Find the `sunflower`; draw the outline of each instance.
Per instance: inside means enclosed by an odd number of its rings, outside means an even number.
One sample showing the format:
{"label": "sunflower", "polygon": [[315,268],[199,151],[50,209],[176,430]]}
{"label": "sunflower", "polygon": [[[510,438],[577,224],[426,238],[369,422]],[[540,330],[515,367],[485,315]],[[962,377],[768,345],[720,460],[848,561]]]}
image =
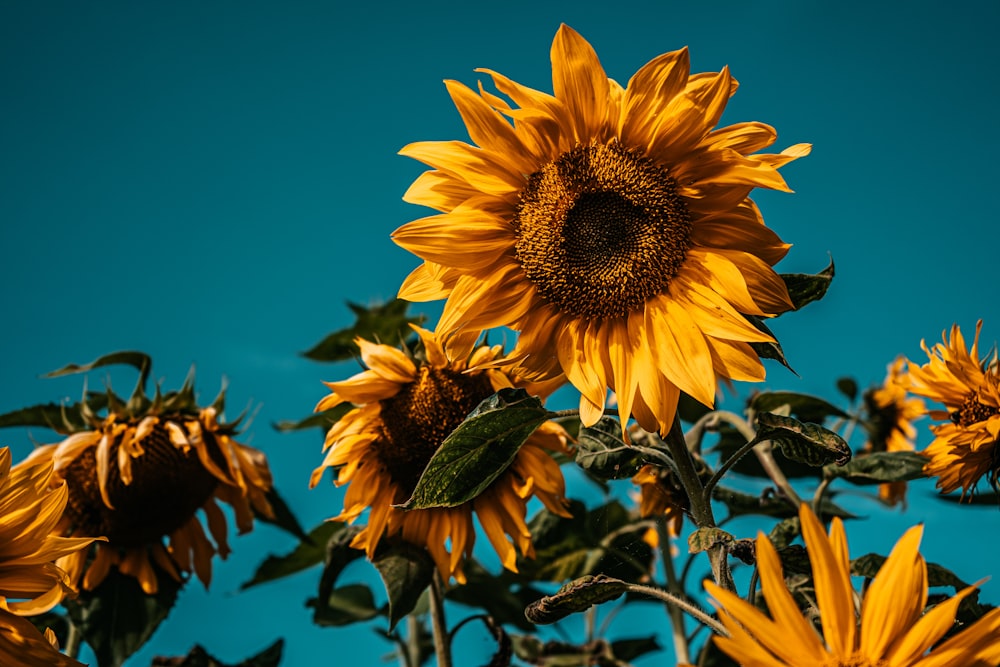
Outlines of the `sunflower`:
{"label": "sunflower", "polygon": [[[866,392],[864,398],[868,419],[865,424],[869,437],[863,449],[865,453],[880,452],[913,451],[916,432],[912,422],[926,412],[924,402],[917,398],[908,397],[906,389],[907,382],[905,372],[906,359],[899,357],[888,368],[887,376],[882,386]],[[891,507],[901,502],[905,504],[906,482],[890,482],[879,485],[879,497]]]}
{"label": "sunflower", "polygon": [[[861,597],[852,588],[848,547],[842,522],[834,517],[829,536],[807,505],[801,505],[799,516],[812,568],[816,598],[822,624],[822,637],[801,613],[786,585],[776,549],[762,532],[756,540],[758,565],[763,592],[771,617],[734,594],[706,581],[706,589],[716,599],[721,619],[731,636],[714,638],[718,647],[744,667],[941,667],[957,665],[964,667],[994,667],[1000,660],[1000,609],[993,609],[968,628],[929,650],[952,628],[960,601],[977,589],[972,585],[924,613],[928,600],[927,565],[918,551],[923,526],[912,527],[901,537],[873,581]],[[859,620],[855,606],[855,598],[862,597]]]}
{"label": "sunflower", "polygon": [[632,478],[632,482],[640,487],[639,509],[641,517],[646,518],[664,515],[671,535],[679,535],[683,522],[684,515],[689,506],[689,502],[683,488],[673,479],[673,474],[669,469],[661,468],[645,463]]}
{"label": "sunflower", "polygon": [[443,577],[465,582],[462,559],[471,556],[475,535],[471,519],[474,513],[505,568],[516,571],[516,552],[507,535],[524,555],[533,557],[532,537],[525,522],[526,504],[533,495],[551,512],[567,517],[563,476],[551,452],[565,452],[568,436],[558,424],[545,422],[523,444],[510,466],[482,493],[469,502],[454,507],[407,510],[392,507],[407,501],[431,458],[443,441],[479,403],[500,389],[520,386],[532,393],[545,396],[556,388],[562,379],[541,385],[522,382],[507,370],[484,365],[503,360],[500,346],[478,346],[467,360],[449,361],[437,334],[414,326],[423,344],[423,359],[415,358],[394,347],[356,339],[366,370],[345,381],[325,383],[333,392],[318,403],[317,412],[347,402],[355,404],[327,433],[322,464],[313,471],[309,485],[314,488],[328,467],[337,468],[335,484],[349,484],[344,499],[344,509],[334,520],[353,521],[370,508],[367,525],[354,537],[350,546],[365,550],[371,559],[382,537],[401,537],[404,541],[426,548]]}
{"label": "sunflower", "polygon": [[472,332],[505,325],[521,333],[513,354],[530,378],[545,378],[564,373],[581,394],[580,411],[584,425],[593,425],[604,412],[608,387],[617,392],[621,416],[633,415],[645,430],[665,432],[672,426],[680,390],[710,406],[714,404],[718,377],[760,382],[765,369],[751,345],[775,340],[745,317],[768,317],[793,308],[784,281],[771,269],[791,247],[766,226],[749,194],[754,187],[790,191],[777,168],[809,152],[809,145],[797,144],[778,154],[750,154],[775,142],[775,129],[753,121],[713,130],[737,85],[725,68],[719,73],[690,75],[687,49],[662,54],[641,68],[624,88],[607,77],[591,45],[565,24],[557,31],[551,50],[554,95],[536,91],[486,69],[497,89],[513,101],[451,81],[445,83],[475,145],[454,141],[413,143],[400,152],[433,167],[413,182],[403,199],[442,212],[404,225],[393,233],[394,242],[425,260],[404,282],[398,296],[413,302],[447,298],[438,328],[458,358],[466,356]]}
{"label": "sunflower", "polygon": [[0,447],[0,653],[4,665],[31,667],[36,665],[79,666],[78,662],[58,653],[53,634],[49,630],[44,637],[32,624],[18,616],[39,614],[49,610],[74,591],[68,575],[54,564],[55,560],[84,548],[93,542],[93,538],[67,538],[52,534],[67,502],[66,484],[52,484],[53,473],[51,465],[38,464],[11,469],[10,449]]}
{"label": "sunflower", "polygon": [[[192,569],[207,588],[211,580],[212,558],[217,552],[223,559],[228,555],[227,522],[217,500],[231,504],[240,533],[253,529],[253,509],[265,516],[274,516],[265,494],[271,489],[271,476],[263,453],[235,441],[236,425],[219,422],[223,395],[210,407],[198,408],[190,381],[180,390],[148,400],[140,391],[125,404],[109,390],[107,415],[101,418],[83,402],[81,410],[86,426],[61,442],[36,449],[22,465],[51,464],[60,483],[64,480],[68,488],[68,502],[56,529],[60,534],[78,537],[107,536],[107,542],[98,544],[91,559],[85,550],[64,556],[57,563],[88,591],[103,582],[111,567],[137,579],[147,595],[158,591],[157,568],[179,582]],[[214,543],[209,540],[195,511],[202,508]]]}
{"label": "sunflower", "polygon": [[944,405],[947,410],[930,410],[929,414],[933,419],[946,421],[930,427],[936,439],[922,453],[931,458],[923,470],[929,476],[938,476],[937,487],[946,493],[962,488],[962,497],[966,496],[983,475],[987,475],[990,484],[996,489],[1000,464],[1000,452],[997,447],[1000,436],[1000,373],[996,352],[983,359],[979,359],[978,344],[982,323],[981,319],[976,326],[976,335],[968,352],[958,325],[952,325],[950,339],[943,334],[943,341],[930,348],[922,341],[922,347],[930,360],[922,366],[909,362],[909,391]]}

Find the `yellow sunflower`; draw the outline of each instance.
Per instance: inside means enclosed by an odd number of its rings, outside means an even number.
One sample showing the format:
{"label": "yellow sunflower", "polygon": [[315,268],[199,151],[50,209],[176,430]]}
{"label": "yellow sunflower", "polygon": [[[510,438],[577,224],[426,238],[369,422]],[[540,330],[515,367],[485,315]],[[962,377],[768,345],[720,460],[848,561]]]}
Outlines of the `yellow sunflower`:
{"label": "yellow sunflower", "polygon": [[414,326],[423,344],[423,359],[416,359],[393,347],[357,339],[366,370],[345,381],[325,383],[333,392],[318,403],[317,412],[347,402],[356,405],[329,430],[325,443],[326,458],[312,474],[310,486],[315,487],[327,467],[336,467],[336,485],[348,484],[342,512],[334,519],[352,522],[369,508],[367,526],[353,538],[351,546],[366,551],[370,559],[383,536],[401,536],[404,541],[427,548],[442,576],[465,583],[462,560],[471,555],[475,537],[471,516],[475,515],[505,568],[516,570],[516,547],[526,556],[533,557],[532,537],[525,522],[526,504],[535,495],[549,511],[568,517],[561,470],[549,452],[565,452],[568,436],[556,423],[544,422],[520,448],[513,462],[486,490],[470,502],[455,507],[403,510],[392,506],[406,502],[431,458],[444,440],[480,402],[500,389],[518,386],[543,397],[556,388],[561,380],[540,384],[524,383],[508,371],[483,366],[501,360],[501,346],[478,346],[467,360],[449,361],[437,334]]}
{"label": "yellow sunflower", "polygon": [[[886,378],[882,386],[865,393],[864,398],[869,424],[869,438],[864,447],[864,452],[879,452],[914,451],[916,432],[912,422],[927,412],[924,403],[921,399],[909,397],[905,388],[907,384],[905,372],[906,359],[899,357],[889,366]],[[905,504],[907,482],[890,482],[879,485],[879,497],[892,507],[901,502]]]}
{"label": "yellow sunflower", "polygon": [[[924,613],[928,598],[927,565],[918,550],[923,526],[912,527],[900,538],[882,568],[861,596],[852,589],[847,541],[842,522],[834,517],[829,536],[807,505],[802,505],[799,514],[813,573],[816,599],[822,624],[822,637],[801,613],[785,583],[778,553],[762,532],[756,540],[760,580],[770,616],[729,591],[706,581],[706,589],[716,599],[722,621],[731,637],[715,637],[716,646],[745,667],[995,667],[1000,659],[1000,609],[993,609],[967,629],[934,646],[952,628],[960,601],[976,589],[972,585]],[[859,614],[856,609],[856,598],[861,598]]]}
{"label": "yellow sunflower", "polygon": [[950,338],[943,336],[943,342],[929,348],[922,341],[922,347],[931,360],[922,366],[909,362],[909,391],[944,405],[947,410],[930,410],[929,415],[936,420],[947,421],[930,427],[936,438],[922,453],[931,458],[923,470],[929,476],[938,476],[937,487],[946,493],[961,487],[963,498],[985,474],[991,486],[996,487],[1000,460],[997,444],[1000,439],[1000,374],[996,351],[986,359],[979,359],[978,344],[982,321],[978,321],[972,347],[968,350],[958,325],[952,326]]}
{"label": "yellow sunflower", "polygon": [[[79,537],[107,536],[107,542],[99,544],[90,559],[86,550],[64,556],[57,563],[88,591],[94,589],[104,580],[111,567],[137,579],[148,595],[159,590],[153,563],[177,581],[193,570],[206,587],[211,582],[212,558],[217,552],[223,559],[228,555],[227,522],[217,500],[231,504],[240,533],[252,530],[254,509],[267,517],[274,514],[265,494],[271,489],[271,475],[263,453],[235,441],[236,425],[220,423],[218,407],[198,408],[189,383],[180,391],[156,396],[153,401],[134,397],[126,405],[111,394],[107,415],[102,418],[83,408],[88,428],[74,433],[59,443],[40,447],[18,468],[43,462],[53,467],[60,483],[65,480],[68,490],[68,502],[56,530],[62,534]],[[197,514],[201,507],[214,543],[208,539]]]}
{"label": "yellow sunflower", "polygon": [[623,87],[607,77],[592,46],[571,28],[560,26],[551,49],[554,96],[525,87],[496,72],[484,70],[513,104],[480,88],[478,93],[453,80],[445,83],[475,145],[454,141],[413,143],[400,152],[433,167],[412,184],[403,199],[442,212],[407,224],[394,231],[393,241],[425,260],[404,282],[398,296],[413,302],[447,298],[438,328],[457,358],[466,357],[472,337],[451,341],[451,336],[505,325],[521,333],[513,355],[533,378],[564,374],[581,393],[580,415],[589,426],[603,415],[608,387],[617,392],[620,415],[633,415],[645,430],[667,432],[673,422],[679,390],[713,406],[718,376],[735,380],[762,381],[765,371],[751,344],[774,341],[743,316],[769,317],[793,308],[783,281],[772,268],[790,248],[766,226],[749,194],[755,187],[789,191],[777,168],[810,152],[803,143],[776,154],[751,154],[775,142],[775,129],[753,121],[713,130],[737,85],[728,72],[690,75],[687,49],[662,54],[641,68]]}

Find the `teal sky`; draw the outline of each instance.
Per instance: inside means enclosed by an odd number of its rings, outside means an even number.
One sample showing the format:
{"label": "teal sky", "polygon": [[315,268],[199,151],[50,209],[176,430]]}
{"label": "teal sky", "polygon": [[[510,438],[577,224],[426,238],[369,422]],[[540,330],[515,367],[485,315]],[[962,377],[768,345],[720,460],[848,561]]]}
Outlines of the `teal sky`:
{"label": "teal sky", "polygon": [[[226,376],[232,417],[248,404],[258,413],[244,440],[268,453],[278,486],[308,528],[339,511],[340,492],[327,485],[309,492],[308,474],[321,459],[318,433],[279,435],[269,424],[306,415],[326,391],[320,382],[353,375],[356,365],[322,366],[298,354],[352,319],[343,301],[366,303],[389,299],[418,260],[388,240],[394,228],[427,212],[400,200],[422,165],[396,154],[410,141],[468,138],[441,81],[450,77],[475,87],[477,66],[493,68],[527,85],[550,91],[549,43],[562,21],[592,42],[610,76],[624,83],[637,68],[660,53],[690,45],[693,72],[729,67],[741,85],[722,123],[759,120],[778,128],[778,148],[801,142],[814,143],[813,154],[782,169],[795,194],[761,193],[756,197],[767,223],[794,246],[779,271],[818,272],[833,255],[838,275],[826,300],[778,320],[773,327],[799,377],[771,364],[766,386],[834,397],[835,378],[852,374],[863,387],[879,381],[897,353],[923,362],[920,339],[933,343],[955,321],[971,336],[977,319],[985,319],[983,348],[1000,338],[996,269],[997,71],[1000,59],[994,44],[1000,12],[996,3],[562,2],[449,3],[432,1],[367,5],[332,2],[0,3],[0,288],[4,314],[0,331],[0,411],[81,395],[82,377],[41,380],[40,373],[119,349],[140,349],[154,356],[153,376],[175,389],[195,363],[202,397],[209,402]],[[238,594],[238,587],[268,553],[288,551],[292,538],[263,527],[234,542],[234,556],[217,564],[210,595],[194,582],[150,644],[130,664],[146,665],[154,655],[180,655],[198,642],[225,661],[236,662],[284,635],[289,667],[335,652],[344,664],[375,664],[391,648],[368,627],[317,629],[302,602],[313,593],[317,571]],[[926,521],[925,554],[971,580],[995,573],[996,509],[961,511],[931,500],[932,482],[913,486],[909,511],[890,513],[855,495],[843,503],[873,520],[849,525],[853,551],[886,550],[908,525]],[[18,459],[53,435],[36,429],[0,433]],[[983,600],[1000,604],[1000,582],[987,582]],[[115,387],[127,392],[133,376],[114,372]],[[925,422],[920,424],[920,445],[930,441]],[[415,307],[434,318],[437,306]],[[657,616],[647,630],[664,629]],[[107,376],[93,373],[92,388]]]}

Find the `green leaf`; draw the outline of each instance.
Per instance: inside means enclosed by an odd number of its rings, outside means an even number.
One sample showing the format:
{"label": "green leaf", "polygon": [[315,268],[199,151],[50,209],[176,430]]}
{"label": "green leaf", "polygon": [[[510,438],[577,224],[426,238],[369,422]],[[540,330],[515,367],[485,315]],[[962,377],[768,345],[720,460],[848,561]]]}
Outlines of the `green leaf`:
{"label": "green leaf", "polygon": [[784,405],[789,405],[791,415],[802,421],[820,424],[829,416],[844,418],[849,417],[844,411],[823,399],[809,395],[785,391],[764,392],[754,395],[750,402],[750,408],[757,412],[774,412]]}
{"label": "green leaf", "polygon": [[758,431],[755,442],[770,440],[789,459],[819,467],[831,462],[843,465],[851,460],[851,450],[847,443],[837,434],[818,425],[767,412],[759,412],[757,416]]}
{"label": "green leaf", "polygon": [[77,598],[63,601],[71,621],[81,633],[83,639],[93,650],[99,667],[119,667],[149,639],[175,603],[181,584],[154,565],[158,583],[158,592],[154,595],[146,595],[135,578],[121,573],[116,568],[112,568],[102,583],[94,591],[81,591]]}
{"label": "green leaf", "polygon": [[423,509],[437,507],[454,507],[474,499],[508,468],[523,443],[550,414],[542,405],[538,398],[529,396],[525,390],[505,388],[481,402],[469,415],[443,442],[427,465],[410,498],[401,507],[405,509]]}
{"label": "green leaf", "polygon": [[651,635],[646,637],[621,639],[613,641],[611,645],[612,652],[615,658],[621,661],[630,662],[646,654],[662,650],[662,648],[657,640],[656,635]]}
{"label": "green leaf", "polygon": [[264,494],[270,504],[274,513],[274,517],[269,517],[254,509],[255,519],[273,525],[287,532],[301,540],[310,540],[309,536],[305,533],[301,525],[274,486]]}
{"label": "green leaf", "polygon": [[858,392],[858,386],[856,381],[850,377],[841,377],[836,382],[836,388],[852,402],[857,398]]}
{"label": "green leaf", "polygon": [[140,372],[139,385],[145,387],[146,381],[151,370],[152,361],[148,354],[138,351],[119,351],[98,358],[90,363],[81,365],[71,364],[43,375],[43,377],[50,378],[85,372],[100,367],[119,364],[126,364],[134,367]]}
{"label": "green leaf", "polygon": [[172,658],[154,657],[151,667],[278,667],[282,657],[284,640],[280,639],[260,653],[235,665],[226,665],[212,656],[200,645],[195,645],[186,657]]}
{"label": "green leaf", "polygon": [[895,452],[878,452],[859,456],[843,466],[824,466],[824,475],[835,478],[843,478],[855,484],[871,484],[889,482],[908,481],[925,477],[923,469],[929,459],[920,454],[910,451],[899,451]]}
{"label": "green leaf", "polygon": [[257,569],[252,579],[241,585],[241,590],[288,576],[323,562],[327,549],[327,543],[336,533],[348,529],[347,524],[330,521],[325,521],[313,529],[308,535],[293,551],[283,556],[269,555]]}
{"label": "green leaf", "polygon": [[528,585],[521,585],[517,583],[521,577],[517,574],[504,570],[496,575],[489,573],[476,561],[469,559],[463,565],[467,581],[462,585],[449,588],[446,592],[446,599],[471,607],[482,609],[498,622],[515,626],[524,631],[531,631],[535,628],[524,616],[524,608],[529,604],[543,595],[541,591]]}
{"label": "green leaf", "polygon": [[288,420],[283,420],[272,424],[274,429],[281,432],[304,430],[312,428],[318,428],[325,432],[351,410],[355,407],[351,404],[347,403],[342,403],[332,408],[313,414],[298,421]]}
{"label": "green leaf", "polygon": [[394,299],[383,304],[367,307],[348,302],[348,307],[355,313],[356,322],[350,327],[333,332],[308,351],[304,352],[303,356],[316,361],[331,362],[353,359],[360,352],[354,341],[358,336],[370,341],[394,344],[410,337],[411,331],[409,324],[421,324],[425,318],[421,316],[415,317],[407,317],[406,312],[410,303],[401,299]]}
{"label": "green leaf", "polygon": [[[927,563],[928,586],[932,588],[937,587],[952,587],[956,592],[970,585],[948,569],[936,563]],[[851,560],[851,571],[852,575],[865,577],[870,579],[875,577],[887,559],[884,555],[870,553]]]}
{"label": "green leaf", "polygon": [[313,622],[320,626],[338,627],[369,620],[377,616],[379,612],[375,606],[374,597],[370,589],[365,584],[351,584],[331,591],[321,605],[318,599],[309,600],[306,605],[314,608]]}
{"label": "green leaf", "polygon": [[773,527],[768,536],[769,539],[776,549],[780,549],[789,546],[801,533],[801,524],[798,515],[784,519]]}
{"label": "green leaf", "polygon": [[434,562],[425,550],[408,543],[396,543],[379,550],[372,562],[381,576],[388,598],[390,631],[394,628],[397,622],[413,610],[422,593],[431,583],[435,567]]}
{"label": "green leaf", "polygon": [[349,546],[353,539],[364,528],[354,525],[344,525],[342,529],[334,532],[326,543],[324,559],[324,569],[320,579],[318,600],[323,601],[331,595],[336,582],[344,568],[352,562],[365,556],[365,551]]}
{"label": "green leaf", "polygon": [[626,444],[621,437],[621,423],[612,417],[604,416],[593,426],[580,428],[575,458],[577,464],[586,471],[602,479],[619,479],[633,477],[645,462],[640,452]]}
{"label": "green leaf", "polygon": [[587,575],[564,585],[554,595],[544,597],[525,608],[525,616],[535,624],[551,624],[574,613],[582,612],[594,605],[617,599],[626,591],[628,585],[623,581],[600,574],[595,576]]}
{"label": "green leaf", "polygon": [[[47,428],[64,435],[90,428],[81,413],[82,404],[78,402],[70,404],[41,404],[25,408],[0,415],[0,428],[7,427],[30,427],[34,426]],[[91,412],[95,413],[107,407],[108,397],[105,393],[89,392],[86,398],[87,407]]]}
{"label": "green leaf", "polygon": [[688,543],[689,553],[693,554],[707,551],[718,544],[723,544],[727,546],[733,543],[735,539],[733,535],[717,527],[701,527],[692,532],[688,538]]}
{"label": "green leaf", "polygon": [[[798,510],[785,500],[772,494],[753,495],[718,486],[713,490],[713,499],[726,505],[730,513],[729,518],[747,515],[761,515],[784,519],[798,516]],[[854,519],[858,517],[834,504],[827,493],[821,503],[820,512],[821,518],[826,519],[836,516],[842,519]]]}
{"label": "green leaf", "polygon": [[785,284],[796,310],[800,309],[809,303],[822,299],[829,287],[835,274],[834,263],[831,257],[829,265],[817,274],[779,274]]}

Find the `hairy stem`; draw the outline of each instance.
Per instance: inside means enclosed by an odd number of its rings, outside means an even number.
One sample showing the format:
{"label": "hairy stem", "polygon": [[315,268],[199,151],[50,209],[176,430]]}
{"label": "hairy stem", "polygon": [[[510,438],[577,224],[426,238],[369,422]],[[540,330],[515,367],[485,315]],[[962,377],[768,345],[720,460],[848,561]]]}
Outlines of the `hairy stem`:
{"label": "hairy stem", "polygon": [[709,628],[715,633],[724,637],[728,637],[729,633],[721,624],[703,611],[692,604],[668,592],[654,587],[637,584],[627,584],[626,589],[631,592],[659,599],[670,605],[676,606]]}
{"label": "hairy stem", "polygon": [[444,613],[443,584],[439,571],[435,570],[432,585],[430,591],[430,611],[432,622],[433,637],[438,667],[452,667],[449,636]]}
{"label": "hairy stem", "polygon": [[[661,515],[656,522],[662,559],[667,585],[667,591],[673,595],[682,598],[684,594],[683,585],[677,577],[671,552],[671,542],[665,514]],[[675,605],[666,605],[671,622],[673,638],[676,656],[678,663],[688,663],[690,659],[689,648],[684,626],[683,611]]]}

